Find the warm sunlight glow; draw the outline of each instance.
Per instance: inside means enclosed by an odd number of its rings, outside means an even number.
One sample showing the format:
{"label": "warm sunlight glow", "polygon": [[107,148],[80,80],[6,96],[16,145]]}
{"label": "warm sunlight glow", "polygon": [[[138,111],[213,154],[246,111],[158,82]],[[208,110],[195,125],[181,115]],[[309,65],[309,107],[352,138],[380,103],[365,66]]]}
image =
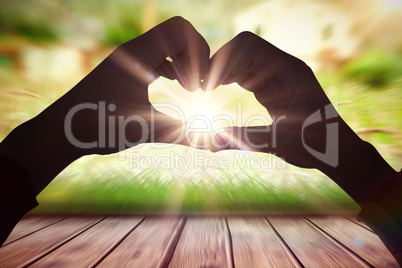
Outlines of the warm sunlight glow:
{"label": "warm sunlight glow", "polygon": [[384,0],[382,3],[384,9],[387,10],[392,10],[398,8],[402,8],[402,0]]}
{"label": "warm sunlight glow", "polygon": [[200,89],[194,92],[190,92],[181,87],[177,81],[171,81],[164,78],[160,78],[149,86],[149,97],[150,101],[158,111],[162,112],[174,118],[184,121],[192,127],[206,128],[210,127],[212,131],[222,128],[232,126],[252,126],[268,124],[272,121],[267,111],[255,98],[253,94],[234,83],[226,86],[220,86],[214,90],[206,92]]}

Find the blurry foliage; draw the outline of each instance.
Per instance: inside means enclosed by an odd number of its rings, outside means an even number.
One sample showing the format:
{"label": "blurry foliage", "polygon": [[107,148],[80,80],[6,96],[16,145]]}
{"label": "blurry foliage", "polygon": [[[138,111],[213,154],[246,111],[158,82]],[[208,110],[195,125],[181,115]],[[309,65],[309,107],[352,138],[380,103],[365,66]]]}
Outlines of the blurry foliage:
{"label": "blurry foliage", "polygon": [[57,19],[50,11],[52,6],[40,0],[34,1],[20,0],[22,1],[0,1],[0,37],[3,39],[10,35],[18,36],[30,41],[52,41],[57,40],[57,34],[49,21]]}
{"label": "blurry foliage", "polygon": [[11,58],[6,56],[7,55],[1,55],[0,53],[0,67],[3,68],[11,68],[9,67],[13,66],[13,62]]}
{"label": "blurry foliage", "polygon": [[387,80],[387,84],[376,85],[370,84],[366,81],[363,83],[362,78],[358,79],[356,77],[348,78],[341,74],[334,72],[328,73],[316,73],[318,79],[330,100],[336,101],[333,103],[341,116],[348,124],[361,138],[373,144],[389,164],[396,169],[400,169],[400,164],[402,160],[402,126],[401,122],[402,114],[402,80],[400,76],[396,76],[393,80]]}
{"label": "blurry foliage", "polygon": [[354,79],[359,79],[363,82],[374,87],[379,87],[384,86],[402,77],[402,55],[395,52],[394,53],[384,50],[374,49],[368,51],[359,57],[347,63],[344,67],[343,71],[347,78]]}
{"label": "blurry foliage", "polygon": [[139,0],[123,1],[93,0],[87,1],[65,1],[69,7],[69,12],[76,11],[80,12],[79,16],[95,19],[100,22],[103,31],[98,36],[101,45],[115,47],[136,37],[142,34],[142,29],[143,9],[144,2]]}
{"label": "blurry foliage", "polygon": [[[48,42],[60,40],[64,36],[75,36],[74,33],[84,33],[90,36],[94,39],[99,39],[100,43],[107,46],[114,46],[119,45],[138,36],[142,33],[143,6],[143,2],[138,0],[113,2],[102,0],[77,1],[73,0],[52,1],[40,0],[35,1],[23,0],[18,1],[0,1],[0,40],[5,39],[11,36],[22,38],[28,41],[41,42],[43,41]],[[92,22],[99,22],[99,25],[89,26]],[[98,35],[97,29],[103,31]],[[84,32],[80,32],[84,28]]]}
{"label": "blurry foliage", "polygon": [[103,42],[106,45],[117,46],[122,44],[138,36],[142,33],[141,25],[139,19],[135,19],[135,15],[130,12],[125,12],[119,15],[119,19],[111,21],[105,24],[105,32]]}

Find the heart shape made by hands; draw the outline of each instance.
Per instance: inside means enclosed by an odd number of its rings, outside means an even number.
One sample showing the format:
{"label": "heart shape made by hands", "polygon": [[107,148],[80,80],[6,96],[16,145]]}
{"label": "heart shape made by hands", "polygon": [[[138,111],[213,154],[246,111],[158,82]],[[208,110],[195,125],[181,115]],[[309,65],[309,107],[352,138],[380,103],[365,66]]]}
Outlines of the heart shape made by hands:
{"label": "heart shape made by hands", "polygon": [[185,123],[186,130],[192,133],[186,137],[191,140],[191,144],[196,144],[198,148],[208,149],[211,141],[210,137],[228,127],[257,126],[272,124],[272,120],[267,111],[256,99],[253,93],[244,89],[236,83],[228,85],[222,85],[211,91],[204,91],[200,89],[196,91],[191,92],[183,88],[176,80],[172,81],[163,77],[160,77],[149,86],[148,94],[150,102],[154,106],[156,110]]}

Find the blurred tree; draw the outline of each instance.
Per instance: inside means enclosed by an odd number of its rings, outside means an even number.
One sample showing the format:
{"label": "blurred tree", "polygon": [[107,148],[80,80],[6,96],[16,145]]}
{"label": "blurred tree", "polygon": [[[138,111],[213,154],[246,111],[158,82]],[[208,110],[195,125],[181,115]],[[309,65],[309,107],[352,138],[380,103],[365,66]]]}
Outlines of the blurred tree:
{"label": "blurred tree", "polygon": [[22,0],[20,1],[0,1],[0,37],[4,39],[11,36],[18,36],[30,41],[53,41],[58,39],[57,33],[50,22],[57,20],[57,16],[51,15],[54,13],[48,11],[54,9],[54,3],[47,1],[40,0],[34,1]]}
{"label": "blurred tree", "polygon": [[402,55],[397,53],[378,49],[374,49],[368,51],[359,57],[345,64],[343,71],[348,78],[359,79],[363,82],[371,86],[375,87],[379,87],[384,86],[396,80],[401,78],[402,74]]}
{"label": "blurred tree", "polygon": [[106,14],[102,19],[102,24],[104,28],[104,34],[101,43],[107,46],[117,46],[134,38],[142,34],[143,32],[143,16],[145,16],[144,11],[144,3],[137,1],[126,1],[116,2],[105,1],[97,7],[91,15],[99,18],[99,14]]}
{"label": "blurred tree", "polygon": [[142,33],[142,29],[141,24],[136,21],[130,16],[125,16],[124,15],[118,19],[120,20],[114,22],[105,24],[105,32],[103,42],[106,45],[117,46],[138,36]]}

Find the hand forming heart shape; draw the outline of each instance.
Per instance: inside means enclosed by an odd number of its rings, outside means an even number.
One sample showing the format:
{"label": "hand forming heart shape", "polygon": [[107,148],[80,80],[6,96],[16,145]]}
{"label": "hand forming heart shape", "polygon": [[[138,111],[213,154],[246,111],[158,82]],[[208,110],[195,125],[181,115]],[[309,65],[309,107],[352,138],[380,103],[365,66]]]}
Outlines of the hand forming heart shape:
{"label": "hand forming heart shape", "polygon": [[[145,142],[159,142],[198,146],[189,142],[182,122],[157,111],[151,105],[148,95],[148,85],[160,76],[178,80],[183,87],[191,91],[201,88],[205,90],[213,90],[218,86],[236,82],[244,88],[254,93],[255,97],[269,112],[274,121],[271,126],[255,127],[235,127],[223,129],[214,136],[211,149],[215,151],[229,149],[247,148],[254,150],[272,153],[285,158],[289,162],[302,167],[319,167],[323,164],[337,166],[335,162],[322,151],[337,132],[331,131],[339,129],[343,136],[339,139],[341,147],[358,138],[339,117],[317,81],[312,71],[302,61],[280,50],[256,35],[246,32],[240,34],[221,48],[210,58],[210,49],[205,40],[188,21],[176,16],[155,27],[146,33],[120,46],[78,84],[34,119],[22,125],[13,137],[20,138],[20,146],[32,148],[32,151],[43,152],[40,158],[27,155],[19,162],[32,174],[40,174],[44,181],[48,178],[52,178],[64,167],[79,157],[89,154],[109,154]],[[35,169],[39,166],[49,165],[58,154],[53,148],[63,152],[63,159],[51,168],[41,171]],[[320,110],[325,112],[326,119],[334,120],[337,129],[327,127],[321,117]],[[35,129],[30,140],[23,140],[24,129]],[[43,128],[48,130],[44,135]]]}
{"label": "hand forming heart shape", "polygon": [[[329,176],[346,192],[361,204],[368,204],[368,209],[363,214],[387,239],[394,251],[400,254],[399,241],[388,240],[401,232],[397,224],[400,211],[394,208],[400,194],[398,188],[400,176],[384,161],[372,145],[362,141],[339,116],[326,96],[311,70],[300,60],[282,51],[254,34],[246,32],[239,34],[216,52],[211,59],[208,44],[189,22],[177,17],[164,22],[139,37],[120,46],[76,86],[36,117],[13,130],[0,144],[0,155],[5,156],[5,189],[15,189],[5,200],[18,202],[11,211],[6,201],[5,215],[12,214],[13,219],[5,225],[6,235],[1,235],[0,240],[4,241],[17,220],[36,203],[32,193],[32,185],[37,195],[61,170],[80,157],[89,154],[109,154],[144,142],[163,142],[197,146],[188,142],[188,136],[182,135],[183,123],[155,110],[148,99],[148,85],[160,75],[176,80],[189,91],[199,89],[212,90],[221,85],[236,83],[253,93],[258,101],[268,110],[273,120],[273,125],[258,127],[232,127],[224,129],[213,137],[212,150],[244,149],[243,143],[251,150],[273,153],[298,166],[316,168]],[[378,224],[378,214],[387,224]],[[17,179],[15,184],[9,182],[13,177]],[[8,173],[7,165],[13,166]],[[375,213],[367,212],[373,208]]]}
{"label": "hand forming heart shape", "polygon": [[[209,60],[207,72],[202,88],[207,91],[215,89],[218,85],[226,85],[232,83],[237,83],[245,89],[251,91],[259,102],[266,108],[273,119],[273,124],[269,126],[255,127],[235,127],[223,129],[214,136],[213,135],[210,149],[214,151],[229,149],[249,148],[253,150],[274,153],[285,158],[289,162],[304,167],[312,167],[317,165],[317,157],[326,164],[336,166],[337,154],[334,158],[332,153],[327,155],[325,150],[328,144],[338,133],[337,128],[341,127],[355,137],[346,125],[340,118],[319,84],[310,68],[300,60],[280,50],[261,38],[249,32],[245,32],[240,34],[217,51],[213,57]],[[173,61],[166,61],[158,67],[159,74],[172,79],[178,79],[181,84],[191,91],[195,88],[187,85],[188,81],[198,81],[187,77],[181,72],[193,64],[193,59],[184,59],[173,57]],[[179,139],[179,143],[197,147],[195,143],[187,143],[191,138],[185,136],[185,140]],[[327,132],[326,119],[331,119],[336,125],[332,125]],[[189,73],[199,73],[194,66]],[[321,109],[325,114],[325,120],[321,119]]]}
{"label": "hand forming heart shape", "polygon": [[[252,150],[273,153],[286,159],[286,161],[301,167],[317,167],[322,170],[326,170],[326,166],[335,167],[339,164],[340,157],[337,150],[348,151],[344,148],[359,143],[360,139],[356,135],[339,116],[309,67],[302,61],[282,51],[263,39],[249,32],[243,32],[219,49],[209,61],[207,71],[202,88],[206,90],[214,90],[217,86],[237,83],[245,89],[253,92],[257,100],[267,109],[273,120],[273,124],[269,126],[255,127],[237,127],[227,128],[213,137],[211,150],[216,151],[227,149],[238,149],[246,147]],[[181,79],[180,66],[173,68],[167,66],[175,64],[170,62],[165,64],[164,68],[169,71],[161,71],[162,75],[173,79],[177,78]]]}

